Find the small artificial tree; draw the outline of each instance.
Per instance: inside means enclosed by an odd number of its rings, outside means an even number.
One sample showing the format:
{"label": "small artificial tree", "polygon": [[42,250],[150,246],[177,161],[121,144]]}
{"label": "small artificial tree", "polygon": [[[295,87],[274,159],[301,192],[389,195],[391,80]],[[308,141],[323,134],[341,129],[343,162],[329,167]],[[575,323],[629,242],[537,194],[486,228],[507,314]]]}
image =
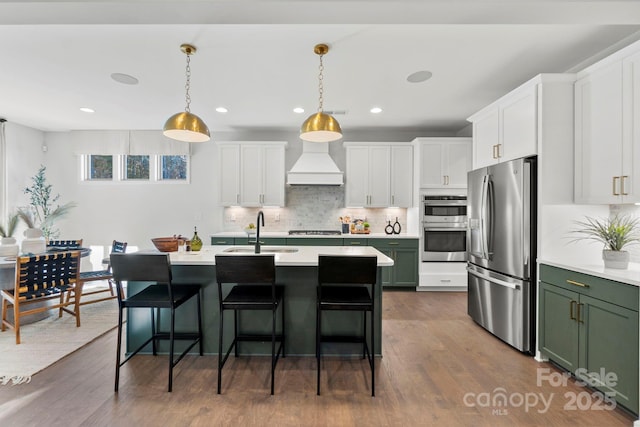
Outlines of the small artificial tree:
{"label": "small artificial tree", "polygon": [[29,228],[41,228],[44,237],[48,240],[59,236],[59,231],[53,226],[56,220],[65,216],[76,205],[73,201],[62,205],[55,204],[60,199],[60,194],[52,195],[52,185],[48,183],[45,175],[46,167],[41,165],[36,175],[31,178],[32,182],[31,186],[24,189],[24,193],[29,195],[30,199],[30,207],[19,209],[18,214]]}
{"label": "small artificial tree", "polygon": [[6,238],[7,237],[12,237],[16,230],[19,218],[19,214],[11,214],[8,216],[6,228],[5,229],[1,223],[0,226],[0,237]]}

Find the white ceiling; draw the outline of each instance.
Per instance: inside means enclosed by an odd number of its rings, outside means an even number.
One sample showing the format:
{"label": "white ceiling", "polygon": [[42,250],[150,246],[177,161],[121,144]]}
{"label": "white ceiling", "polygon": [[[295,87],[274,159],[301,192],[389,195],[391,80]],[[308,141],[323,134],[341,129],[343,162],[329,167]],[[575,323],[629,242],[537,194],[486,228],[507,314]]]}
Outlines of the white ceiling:
{"label": "white ceiling", "polygon": [[[318,58],[313,52],[314,45],[323,41],[332,48],[324,58],[324,110],[345,110],[346,114],[337,116],[345,134],[358,129],[414,129],[419,131],[456,133],[468,124],[465,118],[538,73],[575,71],[611,52],[640,38],[640,1],[408,0],[385,1],[293,1],[247,0],[196,2],[174,1],[36,1],[0,2],[0,118],[47,131],[79,129],[160,129],[169,116],[184,109],[185,56],[178,48],[184,42],[193,43],[199,51],[192,57],[191,111],[204,119],[215,137],[215,131],[258,129],[295,130],[318,106]],[[408,83],[405,77],[418,70],[430,70],[434,77],[423,83]],[[140,79],[136,86],[118,84],[110,78],[111,73],[126,73]],[[385,110],[376,116],[368,112],[375,105]],[[79,107],[92,107],[95,114],[80,113]],[[220,105],[230,110],[225,115],[214,111]],[[298,105],[307,111],[301,115],[291,112]]]}

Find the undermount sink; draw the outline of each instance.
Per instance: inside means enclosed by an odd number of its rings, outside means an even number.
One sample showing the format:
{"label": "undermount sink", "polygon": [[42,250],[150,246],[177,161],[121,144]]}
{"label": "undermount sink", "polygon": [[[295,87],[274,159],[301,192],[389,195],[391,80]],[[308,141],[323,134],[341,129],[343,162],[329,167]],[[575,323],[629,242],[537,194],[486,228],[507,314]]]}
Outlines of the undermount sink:
{"label": "undermount sink", "polygon": [[[298,252],[299,248],[277,248],[261,247],[261,253],[293,253]],[[234,247],[223,250],[223,252],[232,253],[254,253],[256,248],[250,247]]]}

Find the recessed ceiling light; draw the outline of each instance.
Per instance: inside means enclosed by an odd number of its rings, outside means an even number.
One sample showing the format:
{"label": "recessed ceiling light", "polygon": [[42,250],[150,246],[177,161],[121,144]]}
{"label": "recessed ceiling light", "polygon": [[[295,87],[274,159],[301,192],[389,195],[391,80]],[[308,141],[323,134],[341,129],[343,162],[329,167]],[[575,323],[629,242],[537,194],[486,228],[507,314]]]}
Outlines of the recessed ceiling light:
{"label": "recessed ceiling light", "polygon": [[382,112],[382,109],[379,107],[374,107],[370,109],[370,112],[374,114],[377,114]]}
{"label": "recessed ceiling light", "polygon": [[216,110],[217,112],[222,113],[227,113],[228,111],[228,109],[224,107],[217,107]]}
{"label": "recessed ceiling light", "polygon": [[418,71],[411,74],[407,77],[407,81],[413,83],[418,83],[423,82],[430,79],[432,76],[432,72],[425,70],[421,70],[423,71]]}
{"label": "recessed ceiling light", "polygon": [[300,107],[297,107],[293,109],[293,112],[299,114],[304,113],[305,110],[304,109]]}
{"label": "recessed ceiling light", "polygon": [[92,109],[87,107],[82,107],[81,106],[80,111],[87,113],[93,113],[96,111]]}
{"label": "recessed ceiling light", "polygon": [[139,81],[138,80],[138,79],[130,75],[122,73],[111,73],[111,78],[115,81],[119,83],[130,85],[137,85]]}

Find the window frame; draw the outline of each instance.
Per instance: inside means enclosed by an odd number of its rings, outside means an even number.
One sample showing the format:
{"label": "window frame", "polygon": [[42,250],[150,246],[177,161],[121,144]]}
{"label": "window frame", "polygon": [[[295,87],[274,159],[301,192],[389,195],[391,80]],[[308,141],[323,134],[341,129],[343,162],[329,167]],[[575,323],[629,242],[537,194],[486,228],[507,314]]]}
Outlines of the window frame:
{"label": "window frame", "polygon": [[[102,184],[122,184],[126,185],[147,184],[156,184],[173,185],[190,184],[191,172],[190,174],[191,160],[191,155],[183,154],[178,155],[162,154],[144,154],[149,157],[149,179],[130,179],[126,178],[126,159],[128,155],[122,154],[112,154],[113,160],[112,179],[91,179],[90,162],[90,156],[95,156],[100,154],[81,154],[79,158],[80,181],[91,185]],[[163,179],[161,164],[163,156],[184,156],[186,161],[186,175],[185,179]],[[138,156],[143,154],[135,154]]]}

